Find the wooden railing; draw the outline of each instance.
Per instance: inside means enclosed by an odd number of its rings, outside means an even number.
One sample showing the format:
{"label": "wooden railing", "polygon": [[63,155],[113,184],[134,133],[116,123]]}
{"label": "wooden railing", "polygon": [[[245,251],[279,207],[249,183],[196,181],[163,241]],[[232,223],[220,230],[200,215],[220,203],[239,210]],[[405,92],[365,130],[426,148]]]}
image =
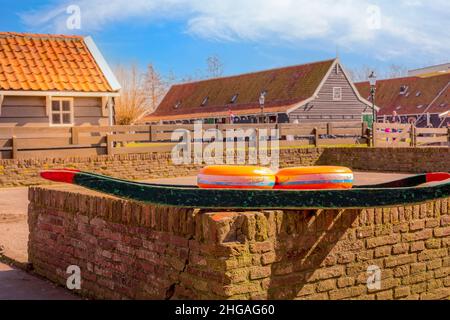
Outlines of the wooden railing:
{"label": "wooden railing", "polygon": [[[325,146],[358,145],[367,146],[370,142],[370,132],[365,123],[348,122],[350,123],[295,124],[202,124],[200,132],[193,124],[185,125],[167,125],[105,126],[73,127],[64,128],[54,127],[0,127],[0,159],[21,159],[70,157],[100,155],[104,155],[161,152],[170,152],[178,141],[172,141],[173,133],[177,130],[184,133],[191,143],[199,143],[207,144],[209,140],[205,136],[211,137],[211,130],[215,128],[220,135],[214,134],[216,139],[221,137],[226,142],[228,130],[245,130],[252,129],[258,135],[270,135],[270,129],[276,129],[276,135],[267,139],[277,139],[280,148],[293,148],[305,146]],[[406,125],[376,124],[375,137],[375,147],[398,147],[421,146],[448,145],[449,129],[424,129]],[[252,138],[246,137],[247,141]]]}
{"label": "wooden railing", "polygon": [[445,146],[449,146],[450,128],[418,128],[411,124],[401,124],[377,123],[375,126],[374,137],[375,147],[422,147]]}

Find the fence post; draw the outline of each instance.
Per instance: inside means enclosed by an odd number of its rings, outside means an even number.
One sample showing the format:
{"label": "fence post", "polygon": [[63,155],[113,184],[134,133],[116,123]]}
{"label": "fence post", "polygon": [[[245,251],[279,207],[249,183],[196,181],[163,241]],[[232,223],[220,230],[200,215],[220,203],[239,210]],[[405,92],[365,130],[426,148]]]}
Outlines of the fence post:
{"label": "fence post", "polygon": [[374,122],[372,128],[372,138],[371,140],[369,136],[370,142],[370,146],[375,148],[376,146],[377,148],[377,124],[378,123]]}
{"label": "fence post", "polygon": [[74,145],[78,145],[79,143],[79,132],[77,127],[72,127],[71,130],[71,144]]}
{"label": "fence post", "polygon": [[17,159],[18,157],[18,141],[16,136],[12,136],[12,159]]}
{"label": "fence post", "polygon": [[111,133],[107,133],[106,137],[107,143],[107,155],[113,155],[113,135]]}
{"label": "fence post", "polygon": [[314,130],[314,144],[316,148],[319,146],[319,132],[317,127],[315,127]]}
{"label": "fence post", "polygon": [[363,138],[366,137],[368,147],[369,145],[370,147],[370,139],[369,135],[368,126],[366,122],[364,120],[362,123],[362,133],[361,135]]}
{"label": "fence post", "polygon": [[327,135],[332,135],[333,133],[333,123],[327,123]]}
{"label": "fence post", "polygon": [[416,139],[416,126],[415,128],[414,124],[411,124],[410,134],[411,138],[411,147],[415,147],[417,146]]}

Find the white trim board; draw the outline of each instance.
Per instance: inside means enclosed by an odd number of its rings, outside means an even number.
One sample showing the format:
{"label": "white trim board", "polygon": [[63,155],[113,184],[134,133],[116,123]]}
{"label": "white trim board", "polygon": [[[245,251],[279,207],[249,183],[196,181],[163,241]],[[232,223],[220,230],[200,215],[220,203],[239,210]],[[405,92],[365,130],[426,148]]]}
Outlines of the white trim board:
{"label": "white trim board", "polygon": [[89,36],[84,38],[84,41],[90,52],[94,58],[97,64],[106,78],[113,91],[117,91],[121,89],[121,86],[102,54],[96,45],[91,36]]}

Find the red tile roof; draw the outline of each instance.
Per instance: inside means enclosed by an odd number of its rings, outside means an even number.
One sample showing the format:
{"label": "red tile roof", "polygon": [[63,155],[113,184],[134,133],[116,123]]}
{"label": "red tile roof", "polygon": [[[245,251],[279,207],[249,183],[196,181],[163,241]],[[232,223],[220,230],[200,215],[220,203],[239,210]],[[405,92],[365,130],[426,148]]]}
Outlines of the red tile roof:
{"label": "red tile roof", "polygon": [[[450,78],[450,74],[445,74],[429,77],[410,77],[390,79],[377,81],[376,100],[376,105],[381,109],[378,115],[392,115],[394,110],[400,115],[411,115],[422,114],[424,111],[439,114],[450,109]],[[363,98],[370,98],[370,86],[368,82],[364,82],[355,84],[360,93]],[[406,94],[400,94],[400,90],[402,86],[407,89]]]}
{"label": "red tile roof", "polygon": [[83,37],[76,36],[31,34],[0,32],[0,90],[29,91],[65,91],[88,92],[111,92],[112,90],[108,82],[85,43]]}
{"label": "red tile roof", "polygon": [[[142,121],[198,119],[216,117],[227,117],[231,111],[234,115],[248,115],[260,113],[259,98],[262,91],[267,90],[264,110],[269,113],[286,112],[293,105],[309,98],[313,95],[335,60],[325,61],[276,69],[234,76],[206,80],[176,85],[171,88],[155,112],[146,117]],[[239,94],[235,103],[231,103],[231,99],[235,94]],[[207,105],[202,106],[202,102],[208,97]]]}

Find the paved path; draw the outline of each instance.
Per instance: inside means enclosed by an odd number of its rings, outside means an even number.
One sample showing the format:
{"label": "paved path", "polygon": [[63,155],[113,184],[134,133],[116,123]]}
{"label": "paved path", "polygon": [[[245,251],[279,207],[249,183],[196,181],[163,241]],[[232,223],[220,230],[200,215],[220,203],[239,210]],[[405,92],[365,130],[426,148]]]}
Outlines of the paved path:
{"label": "paved path", "polygon": [[29,274],[21,270],[14,268],[0,262],[0,300],[79,300],[80,298],[72,294],[68,291],[49,282]]}

